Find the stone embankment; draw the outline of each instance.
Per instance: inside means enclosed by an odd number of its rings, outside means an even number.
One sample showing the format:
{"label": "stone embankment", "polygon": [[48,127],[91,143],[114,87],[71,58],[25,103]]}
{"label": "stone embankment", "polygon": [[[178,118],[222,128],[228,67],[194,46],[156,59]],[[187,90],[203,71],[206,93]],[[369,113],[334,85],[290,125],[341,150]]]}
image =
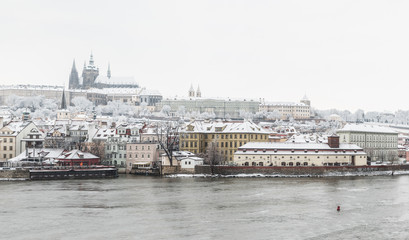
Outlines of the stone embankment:
{"label": "stone embankment", "polygon": [[29,180],[30,178],[30,174],[28,169],[3,169],[1,170],[0,171],[0,180]]}
{"label": "stone embankment", "polygon": [[311,176],[316,177],[336,175],[348,175],[348,173],[359,175],[373,175],[392,174],[395,172],[407,172],[409,175],[409,165],[401,165],[379,166],[343,166],[321,167],[264,167],[242,166],[208,166],[205,165],[201,166],[196,166],[194,174],[201,174],[230,175],[241,175],[239,174],[249,175],[256,174],[284,176],[282,175],[295,176]]}

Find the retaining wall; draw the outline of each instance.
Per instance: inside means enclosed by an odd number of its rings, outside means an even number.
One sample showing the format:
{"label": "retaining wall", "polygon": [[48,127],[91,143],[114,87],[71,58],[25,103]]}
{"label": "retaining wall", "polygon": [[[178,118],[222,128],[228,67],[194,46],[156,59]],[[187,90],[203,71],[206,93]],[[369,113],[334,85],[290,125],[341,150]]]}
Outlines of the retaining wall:
{"label": "retaining wall", "polygon": [[363,173],[367,172],[388,171],[409,171],[409,165],[376,166],[343,166],[321,167],[266,167],[244,166],[213,166],[213,172],[210,166],[202,165],[204,166],[195,166],[195,174],[210,174],[225,175],[250,174],[280,175],[302,175],[321,176],[330,173],[362,172]]}
{"label": "retaining wall", "polygon": [[12,170],[9,169],[5,170],[0,170],[0,179],[30,179],[30,174],[28,169],[14,169]]}

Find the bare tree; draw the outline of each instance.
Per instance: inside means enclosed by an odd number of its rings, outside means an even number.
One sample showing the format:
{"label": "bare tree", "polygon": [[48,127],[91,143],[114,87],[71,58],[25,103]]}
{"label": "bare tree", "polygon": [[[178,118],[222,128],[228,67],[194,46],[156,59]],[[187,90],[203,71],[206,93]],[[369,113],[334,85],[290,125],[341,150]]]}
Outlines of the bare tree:
{"label": "bare tree", "polygon": [[210,165],[211,169],[211,173],[214,174],[214,166],[216,165],[220,165],[224,158],[224,156],[221,151],[217,144],[217,141],[214,141],[210,143],[206,150],[206,152],[204,155],[204,163]]}
{"label": "bare tree", "polygon": [[168,158],[170,163],[170,166],[173,166],[173,152],[178,150],[179,148],[179,125],[177,122],[171,121],[166,121],[162,122],[158,122],[156,126],[155,132],[156,132],[158,142],[161,147],[164,151]]}
{"label": "bare tree", "polygon": [[95,142],[88,142],[84,143],[81,150],[84,151],[88,152],[99,157],[101,160],[105,158],[105,143],[102,141],[97,141]]}

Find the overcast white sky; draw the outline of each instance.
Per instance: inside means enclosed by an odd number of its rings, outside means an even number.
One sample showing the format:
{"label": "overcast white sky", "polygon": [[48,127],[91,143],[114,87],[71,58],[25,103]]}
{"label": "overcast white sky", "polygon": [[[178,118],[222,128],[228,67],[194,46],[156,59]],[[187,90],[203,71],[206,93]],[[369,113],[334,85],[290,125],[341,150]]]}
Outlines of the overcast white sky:
{"label": "overcast white sky", "polygon": [[80,74],[84,61],[88,61],[92,49],[94,56],[95,64],[100,67],[100,73],[105,74],[109,61],[111,65],[112,76],[134,76],[141,86],[158,90],[165,96],[186,96],[191,84],[196,88],[199,83],[204,97],[263,98],[267,101],[299,101],[306,92],[315,108],[324,109],[333,108],[354,110],[361,108],[365,110],[392,111],[399,109],[409,110],[407,99],[409,72],[409,1],[357,1],[307,1],[303,0],[289,1],[241,1],[235,0],[195,1],[191,0],[131,1],[73,1],[38,0],[32,1],[2,0],[0,8],[0,84],[35,84],[68,85],[69,75],[74,57]]}

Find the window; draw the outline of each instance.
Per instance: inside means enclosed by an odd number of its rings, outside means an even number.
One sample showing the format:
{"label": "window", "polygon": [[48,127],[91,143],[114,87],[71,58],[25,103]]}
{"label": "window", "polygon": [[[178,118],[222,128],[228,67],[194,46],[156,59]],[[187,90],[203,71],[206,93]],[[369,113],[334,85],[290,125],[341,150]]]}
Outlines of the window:
{"label": "window", "polygon": [[13,146],[9,146],[9,150],[13,150]]}
{"label": "window", "polygon": [[7,138],[6,138],[3,139],[5,144],[7,142]]}
{"label": "window", "polygon": [[281,166],[286,166],[286,163],[285,162],[281,162]]}

